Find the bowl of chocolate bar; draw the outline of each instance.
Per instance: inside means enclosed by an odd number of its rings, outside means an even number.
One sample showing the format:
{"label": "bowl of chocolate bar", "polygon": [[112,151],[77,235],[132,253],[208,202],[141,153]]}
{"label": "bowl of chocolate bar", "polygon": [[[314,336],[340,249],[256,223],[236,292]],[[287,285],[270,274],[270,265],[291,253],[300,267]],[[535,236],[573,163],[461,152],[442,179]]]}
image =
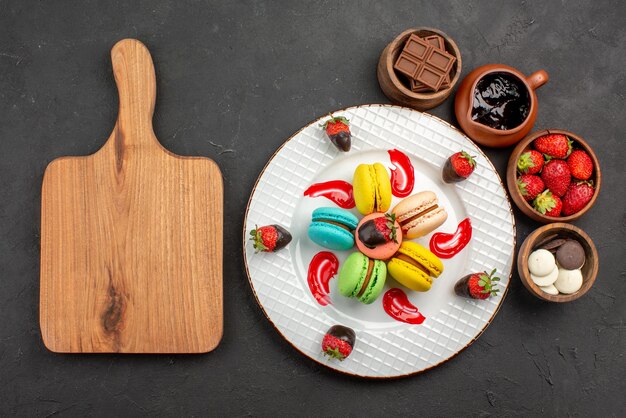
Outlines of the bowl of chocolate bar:
{"label": "bowl of chocolate bar", "polygon": [[386,96],[393,102],[419,110],[426,110],[436,107],[448,98],[460,76],[462,67],[461,55],[458,46],[448,35],[434,28],[421,27],[407,30],[398,35],[382,52],[377,67],[377,74],[380,86]]}

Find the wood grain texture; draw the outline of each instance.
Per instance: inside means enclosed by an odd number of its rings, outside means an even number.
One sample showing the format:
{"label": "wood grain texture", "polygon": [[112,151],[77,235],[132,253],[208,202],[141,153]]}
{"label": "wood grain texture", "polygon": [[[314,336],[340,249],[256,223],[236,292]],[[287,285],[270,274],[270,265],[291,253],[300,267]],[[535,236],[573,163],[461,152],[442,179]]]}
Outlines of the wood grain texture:
{"label": "wood grain texture", "polygon": [[[586,294],[593,285],[596,279],[599,267],[599,258],[597,250],[591,238],[581,229],[573,225],[565,223],[552,223],[541,227],[532,232],[525,240],[522,245],[518,254],[517,265],[520,278],[523,284],[529,292],[541,299],[546,301],[563,303],[575,300]],[[561,238],[573,239],[579,242],[582,246],[585,252],[585,262],[581,270],[583,277],[583,282],[582,286],[576,293],[570,294],[565,294],[551,295],[543,291],[531,279],[528,264],[528,259],[531,253],[535,250],[535,246],[550,234],[556,234]]]}
{"label": "wood grain texture", "polygon": [[220,169],[208,158],[177,156],[164,149],[153,134],[152,121],[156,93],[154,68],[148,49],[138,40],[125,39],[117,43],[110,53],[119,96],[119,112],[117,122],[106,144],[94,155],[83,157],[64,157],[51,162],[45,172],[42,189],[41,234],[40,321],[42,336],[47,349],[57,352],[186,353],[209,352],[220,342],[223,327],[222,290],[223,185]]}

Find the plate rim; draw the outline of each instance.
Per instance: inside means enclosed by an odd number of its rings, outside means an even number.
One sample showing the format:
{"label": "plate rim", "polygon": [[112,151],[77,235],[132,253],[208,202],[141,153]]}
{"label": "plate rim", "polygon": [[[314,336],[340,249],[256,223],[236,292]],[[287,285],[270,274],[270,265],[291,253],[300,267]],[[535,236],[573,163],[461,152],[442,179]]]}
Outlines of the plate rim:
{"label": "plate rim", "polygon": [[[384,104],[370,103],[350,106],[334,110],[317,117],[289,136],[275,151],[268,160],[260,172],[250,192],[244,215],[242,229],[242,251],[247,279],[257,304],[266,318],[278,334],[299,353],[314,362],[343,375],[375,380],[393,380],[421,374],[439,366],[453,359],[475,342],[486,330],[500,310],[506,298],[511,282],[516,257],[517,239],[516,222],[509,195],[500,175],[491,161],[477,143],[471,140],[463,131],[437,116],[408,107],[392,104]],[[478,151],[491,167],[496,175],[505,195],[512,221],[513,243],[513,259],[506,287],[501,294],[501,300],[492,315],[475,337],[470,340],[465,346],[449,357],[435,364],[420,370],[404,374],[389,376],[371,376],[354,373],[332,367],[312,357],[300,349],[283,334],[269,316],[265,308],[258,298],[257,292],[251,279],[246,252],[247,238],[247,232],[246,228],[251,202],[260,180],[266,170],[277,155],[290,141],[307,128],[315,123],[324,116],[366,107],[390,107],[415,112],[436,120],[451,128],[475,145]]]}

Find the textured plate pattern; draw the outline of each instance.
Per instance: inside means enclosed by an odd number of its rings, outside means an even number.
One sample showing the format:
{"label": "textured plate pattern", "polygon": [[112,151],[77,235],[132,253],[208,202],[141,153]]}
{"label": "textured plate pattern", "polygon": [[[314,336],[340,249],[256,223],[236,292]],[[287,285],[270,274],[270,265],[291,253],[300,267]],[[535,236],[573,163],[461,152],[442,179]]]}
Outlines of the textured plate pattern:
{"label": "textured plate pattern", "polygon": [[246,243],[246,233],[256,225],[278,223],[291,230],[295,229],[294,214],[305,189],[314,182],[319,172],[338,158],[338,154],[318,125],[325,117],[306,126],[283,145],[272,158],[262,173],[251,196],[244,224],[244,257],[252,288],[266,315],[284,337],[302,353],[327,366],[346,373],[370,377],[393,377],[424,371],[450,358],[474,341],[487,326],[503,301],[510,278],[515,244],[515,227],[511,207],[499,176],[487,158],[468,138],[448,124],[430,115],[400,107],[384,105],[366,105],[347,109],[336,113],[348,116],[355,139],[350,154],[373,150],[400,149],[412,158],[424,160],[439,171],[448,156],[461,149],[483,157],[472,176],[455,187],[473,227],[473,237],[467,249],[465,270],[469,272],[496,268],[500,274],[502,293],[497,297],[478,302],[451,296],[436,313],[420,326],[401,324],[379,329],[357,329],[358,341],[351,357],[343,362],[327,361],[320,352],[320,345],[324,332],[338,321],[330,316],[327,309],[318,305],[310,295],[305,280],[299,279],[297,266],[309,261],[293,259],[297,251],[283,250],[274,254],[255,254],[251,246]]}

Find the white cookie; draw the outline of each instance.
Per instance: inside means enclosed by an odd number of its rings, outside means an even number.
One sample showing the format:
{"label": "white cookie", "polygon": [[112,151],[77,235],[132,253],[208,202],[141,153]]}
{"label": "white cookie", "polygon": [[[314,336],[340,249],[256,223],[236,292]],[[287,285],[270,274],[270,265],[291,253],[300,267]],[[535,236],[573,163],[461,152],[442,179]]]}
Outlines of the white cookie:
{"label": "white cookie", "polygon": [[530,273],[536,276],[546,276],[551,273],[556,265],[555,258],[552,253],[544,249],[540,249],[531,253],[528,260],[528,266]]}
{"label": "white cookie", "polygon": [[550,294],[551,295],[558,295],[559,293],[558,289],[553,285],[551,284],[552,285],[544,286],[540,286],[540,289],[546,293]]}
{"label": "white cookie", "polygon": [[555,263],[553,270],[548,273],[547,275],[543,276],[537,276],[531,273],[530,276],[533,282],[537,285],[541,287],[552,285],[557,279],[559,270]]}
{"label": "white cookie", "polygon": [[558,291],[565,294],[571,294],[576,292],[582,287],[583,281],[582,273],[580,269],[572,270],[567,270],[559,267],[557,279],[554,284]]}

